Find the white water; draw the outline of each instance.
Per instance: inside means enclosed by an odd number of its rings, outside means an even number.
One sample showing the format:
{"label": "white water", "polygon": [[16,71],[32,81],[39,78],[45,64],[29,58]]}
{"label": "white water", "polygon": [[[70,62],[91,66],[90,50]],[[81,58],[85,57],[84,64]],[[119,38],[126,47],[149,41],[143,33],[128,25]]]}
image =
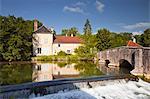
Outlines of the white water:
{"label": "white water", "polygon": [[84,89],[86,88],[79,90],[74,90],[67,92],[61,92],[54,94],[46,95],[41,97],[37,97],[34,99],[150,99],[150,83],[145,82],[141,80],[138,81],[140,82],[130,81],[126,83],[123,79],[123,81],[116,83],[118,82],[113,83],[109,83],[105,85],[107,86],[99,86],[94,88],[86,89],[88,88]]}

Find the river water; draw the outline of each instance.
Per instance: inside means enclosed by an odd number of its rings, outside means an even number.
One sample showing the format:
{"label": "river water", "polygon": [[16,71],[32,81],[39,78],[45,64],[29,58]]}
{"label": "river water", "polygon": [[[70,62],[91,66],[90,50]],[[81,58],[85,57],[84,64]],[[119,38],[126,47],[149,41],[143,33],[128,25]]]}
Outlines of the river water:
{"label": "river water", "polygon": [[2,86],[7,85],[11,85],[24,83],[31,82],[36,82],[47,81],[57,79],[66,78],[70,78],[87,77],[105,75],[115,75],[126,74],[130,73],[130,70],[122,68],[114,67],[107,67],[103,65],[98,64],[91,62],[78,62],[74,63],[68,62],[53,62],[51,63],[47,62],[43,63],[39,62],[35,63],[23,63],[19,62],[21,63],[10,63],[0,64],[0,85]]}
{"label": "river water", "polygon": [[[48,81],[56,79],[69,78],[90,77],[94,76],[109,75],[115,75],[130,74],[131,70],[131,69],[119,67],[111,66],[108,67],[103,64],[99,64],[91,62],[77,62],[73,63],[69,62],[51,62],[53,63],[47,62],[41,62],[33,63],[27,62],[22,63],[21,62],[17,63],[6,63],[0,64],[0,86],[10,85],[21,84],[21,83],[34,82]],[[28,98],[47,99],[150,99],[150,83],[140,80],[138,82],[134,81],[130,81],[126,82],[124,79],[120,81],[118,79],[114,82],[108,82],[104,85],[91,88],[83,88],[78,90],[74,90],[66,92],[61,91],[57,93],[53,94],[49,94],[44,96],[35,96],[35,94],[34,93],[27,96]],[[10,95],[6,93],[6,97],[16,97],[14,96],[9,96]],[[3,97],[3,96],[4,95],[0,96]]]}

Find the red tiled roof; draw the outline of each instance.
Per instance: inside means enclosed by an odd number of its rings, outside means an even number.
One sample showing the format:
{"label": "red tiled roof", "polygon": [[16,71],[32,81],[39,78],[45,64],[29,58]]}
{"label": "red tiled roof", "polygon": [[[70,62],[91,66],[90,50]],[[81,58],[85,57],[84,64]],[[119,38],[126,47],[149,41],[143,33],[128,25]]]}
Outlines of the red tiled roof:
{"label": "red tiled roof", "polygon": [[55,36],[54,43],[82,43],[82,39],[78,37],[74,36],[76,37],[64,36]]}
{"label": "red tiled roof", "polygon": [[130,42],[129,40],[127,46],[140,47],[142,46],[138,44],[130,40]]}

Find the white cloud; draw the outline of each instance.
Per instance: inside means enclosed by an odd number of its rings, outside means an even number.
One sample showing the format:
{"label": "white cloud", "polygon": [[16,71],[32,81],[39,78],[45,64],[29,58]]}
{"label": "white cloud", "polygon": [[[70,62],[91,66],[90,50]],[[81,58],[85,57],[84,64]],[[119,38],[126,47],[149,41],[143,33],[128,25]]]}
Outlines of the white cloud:
{"label": "white cloud", "polygon": [[79,2],[81,1],[77,2],[77,3],[73,5],[76,6],[83,6],[87,5],[83,2]]}
{"label": "white cloud", "polygon": [[140,31],[138,32],[132,32],[133,35],[140,35],[144,32]]}
{"label": "white cloud", "polygon": [[103,12],[104,10],[105,5],[99,1],[96,1],[96,7],[99,12]]}
{"label": "white cloud", "polygon": [[84,13],[83,9],[82,9],[79,7],[73,7],[65,6],[63,10],[66,11],[79,13]]}
{"label": "white cloud", "polygon": [[141,22],[139,23],[134,24],[130,25],[126,25],[122,27],[125,29],[132,30],[137,29],[146,28],[150,27],[150,22]]}

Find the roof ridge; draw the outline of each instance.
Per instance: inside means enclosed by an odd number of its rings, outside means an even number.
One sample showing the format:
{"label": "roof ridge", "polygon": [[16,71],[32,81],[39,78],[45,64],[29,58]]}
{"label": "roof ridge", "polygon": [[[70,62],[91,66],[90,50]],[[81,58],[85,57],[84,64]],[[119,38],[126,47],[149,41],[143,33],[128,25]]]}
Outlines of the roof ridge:
{"label": "roof ridge", "polygon": [[43,28],[44,28],[50,33],[52,32],[45,26],[43,25],[41,26],[35,31],[33,32],[36,32]]}

